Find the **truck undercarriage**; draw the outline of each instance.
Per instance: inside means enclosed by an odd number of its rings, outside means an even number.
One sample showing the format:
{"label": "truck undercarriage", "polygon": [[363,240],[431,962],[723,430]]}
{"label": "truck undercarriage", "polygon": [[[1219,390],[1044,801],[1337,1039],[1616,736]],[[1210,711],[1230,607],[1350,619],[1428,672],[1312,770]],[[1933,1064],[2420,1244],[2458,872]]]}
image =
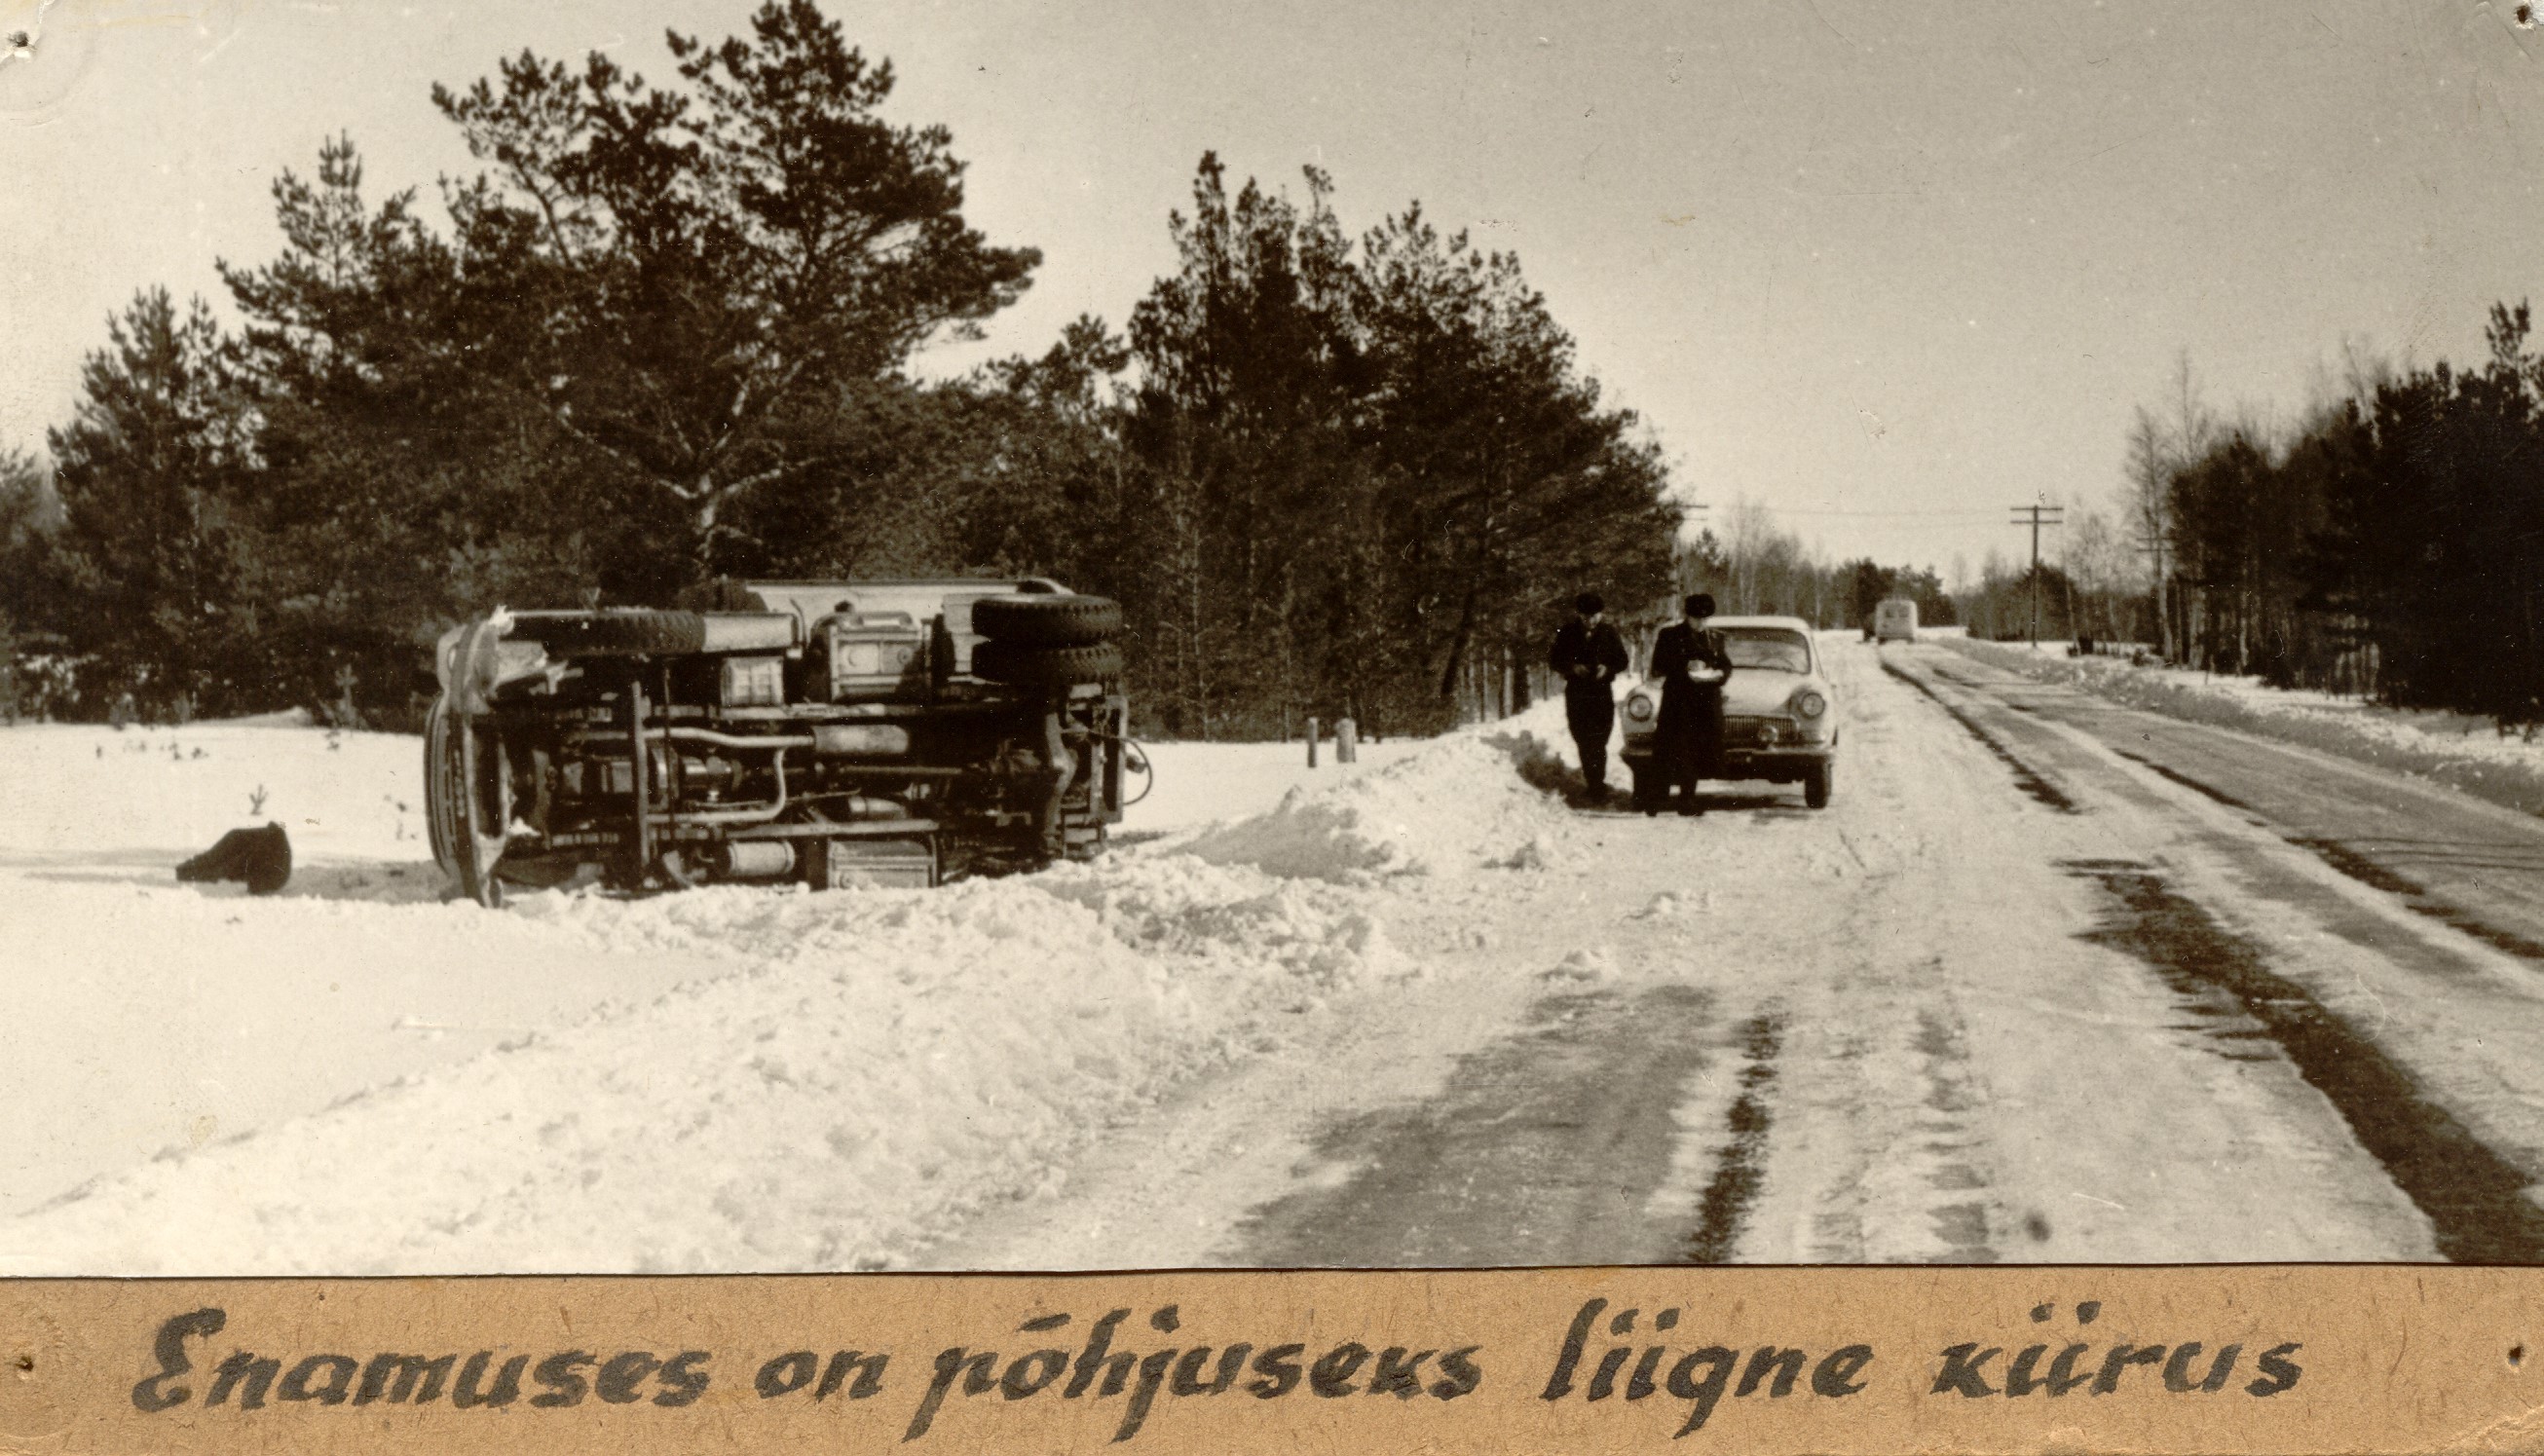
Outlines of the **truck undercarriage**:
{"label": "truck undercarriage", "polygon": [[721,582],[692,609],[495,613],[444,636],[426,747],[427,796],[435,855],[467,896],[499,905],[505,884],[555,885],[596,872],[603,883],[628,892],[729,881],[913,886],[1098,853],[1123,810],[1123,771],[1144,767],[1127,729],[1114,605],[1040,581]]}

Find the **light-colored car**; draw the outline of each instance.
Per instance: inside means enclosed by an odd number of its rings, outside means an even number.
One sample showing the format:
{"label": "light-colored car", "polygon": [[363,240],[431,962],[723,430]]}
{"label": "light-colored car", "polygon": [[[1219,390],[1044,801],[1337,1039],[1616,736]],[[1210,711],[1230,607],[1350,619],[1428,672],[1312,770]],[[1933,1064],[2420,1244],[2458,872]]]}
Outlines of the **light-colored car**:
{"label": "light-colored car", "polygon": [[1912,599],[1894,598],[1880,602],[1876,607],[1873,622],[1873,637],[1876,642],[1904,641],[1912,643],[1917,640],[1919,620],[1917,604]]}
{"label": "light-colored car", "polygon": [[[1833,757],[1840,733],[1836,690],[1824,673],[1818,644],[1807,622],[1791,616],[1714,616],[1706,625],[1721,636],[1733,670],[1724,688],[1724,778],[1801,784],[1808,807],[1826,808],[1832,788]],[[1655,682],[1636,686],[1625,698],[1623,756],[1633,778],[1636,803],[1647,807],[1666,790],[1652,760],[1661,689]]]}

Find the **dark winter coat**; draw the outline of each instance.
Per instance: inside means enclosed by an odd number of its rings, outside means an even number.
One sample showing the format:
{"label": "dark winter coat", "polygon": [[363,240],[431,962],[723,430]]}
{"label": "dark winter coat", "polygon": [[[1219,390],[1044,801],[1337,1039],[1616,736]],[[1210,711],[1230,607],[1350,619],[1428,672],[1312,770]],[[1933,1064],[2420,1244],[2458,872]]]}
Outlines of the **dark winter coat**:
{"label": "dark winter coat", "polygon": [[1722,683],[1699,682],[1688,677],[1689,669],[1709,670],[1728,676],[1732,667],[1719,634],[1683,620],[1662,629],[1655,641],[1649,675],[1661,684],[1661,698],[1654,734],[1654,751],[1666,781],[1679,782],[1720,776],[1722,749]]}
{"label": "dark winter coat", "polygon": [[1617,628],[1604,620],[1591,627],[1577,619],[1561,625],[1555,633],[1550,659],[1552,669],[1564,679],[1566,694],[1612,698],[1614,677],[1630,667],[1630,657]]}

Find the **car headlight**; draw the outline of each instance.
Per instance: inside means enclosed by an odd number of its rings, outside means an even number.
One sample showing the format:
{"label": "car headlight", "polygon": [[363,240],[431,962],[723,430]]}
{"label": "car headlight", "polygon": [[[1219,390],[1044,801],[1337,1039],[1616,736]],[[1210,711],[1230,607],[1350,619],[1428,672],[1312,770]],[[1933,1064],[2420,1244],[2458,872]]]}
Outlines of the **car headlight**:
{"label": "car headlight", "polygon": [[1642,692],[1635,692],[1629,697],[1626,704],[1627,717],[1636,722],[1648,721],[1653,717],[1655,709],[1652,699]]}
{"label": "car headlight", "polygon": [[1804,690],[1793,699],[1793,708],[1801,717],[1818,717],[1827,710],[1827,701],[1823,695],[1816,691]]}

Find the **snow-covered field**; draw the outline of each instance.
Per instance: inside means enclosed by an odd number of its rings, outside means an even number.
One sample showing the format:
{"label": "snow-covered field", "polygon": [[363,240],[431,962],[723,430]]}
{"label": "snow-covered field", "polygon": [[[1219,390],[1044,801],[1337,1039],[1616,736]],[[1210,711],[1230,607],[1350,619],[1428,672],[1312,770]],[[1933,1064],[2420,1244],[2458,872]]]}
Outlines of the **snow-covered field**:
{"label": "snow-covered field", "polygon": [[[1306,768],[1304,745],[1157,745],[1157,786],[1125,820],[1130,848],[1098,865],[927,892],[810,893],[731,888],[633,903],[579,894],[524,895],[504,915],[447,902],[423,839],[415,739],[282,726],[210,724],[169,729],[29,726],[0,732],[0,792],[23,811],[0,828],[0,935],[10,961],[5,1209],[50,1207],[0,1235],[0,1269],[358,1271],[490,1268],[813,1268],[887,1262],[983,1201],[1025,1196],[1079,1144],[1200,1068],[1268,1050],[1338,987],[1415,974],[1338,882],[1442,873],[1518,851],[1548,807],[1512,764],[1543,753],[1524,728],[1365,746],[1358,765]],[[283,896],[173,883],[171,866],[230,829],[267,819],[289,829],[298,865]]]}
{"label": "snow-covered field", "polygon": [[2500,732],[2489,719],[2436,710],[2397,709],[2317,690],[2272,688],[2257,678],[2214,675],[2191,669],[2158,666],[2134,667],[2125,659],[2107,656],[2069,657],[2067,642],[1998,643],[1971,639],[1954,641],[1955,650],[2038,680],[2075,686],[2121,703],[2192,721],[2251,732],[2446,784],[2511,808],[2544,814],[2544,738]]}

